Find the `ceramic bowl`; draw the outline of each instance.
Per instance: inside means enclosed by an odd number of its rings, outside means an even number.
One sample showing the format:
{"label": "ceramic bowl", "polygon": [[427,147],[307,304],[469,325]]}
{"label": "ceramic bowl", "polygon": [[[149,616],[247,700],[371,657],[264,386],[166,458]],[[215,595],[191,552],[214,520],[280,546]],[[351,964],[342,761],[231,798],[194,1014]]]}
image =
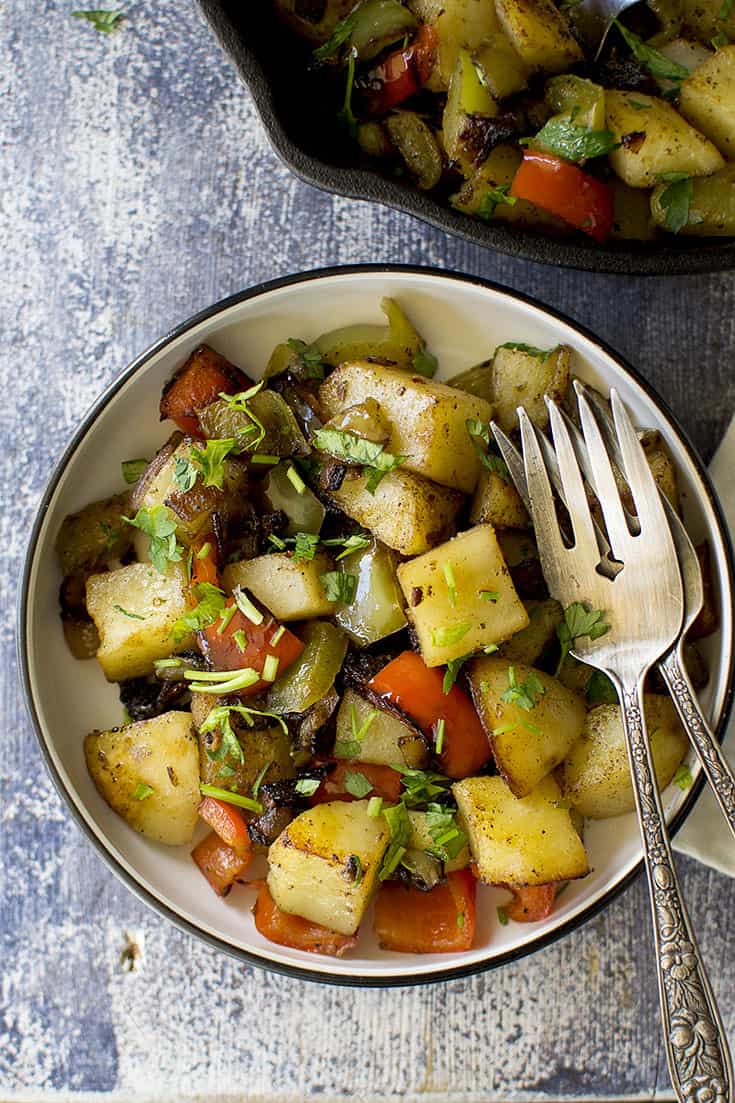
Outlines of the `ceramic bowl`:
{"label": "ceramic bowl", "polygon": [[[122,723],[122,711],[116,687],[107,683],[95,661],[76,662],[66,648],[58,613],[59,572],[53,544],[64,515],[120,489],[120,462],[126,458],[151,455],[167,436],[157,417],[161,386],[199,343],[208,342],[255,378],[259,377],[275,344],[291,335],[313,340],[319,332],[356,321],[381,322],[380,296],[396,296],[438,357],[444,378],[488,357],[497,344],[514,339],[544,348],[563,342],[574,348],[576,374],[604,391],[614,384],[639,426],[659,428],[677,465],[687,526],[695,541],[710,541],[722,629],[704,642],[711,679],[702,699],[721,733],[731,696],[733,658],[732,563],[722,520],[706,471],[671,414],[646,382],[600,341],[544,306],[504,288],[473,278],[424,269],[360,267],[301,274],[246,290],[196,315],[151,347],[121,373],[87,413],[58,464],[42,500],[31,537],[22,587],[19,633],[22,674],[30,712],[48,768],[71,811],[108,865],[143,899],[176,924],[240,959],[277,971],[335,983],[374,985],[412,984],[480,971],[532,952],[573,929],[605,905],[636,872],[642,859],[635,816],[590,823],[586,837],[593,873],[569,885],[550,919],[534,924],[498,924],[497,905],[508,895],[486,887],[480,888],[476,947],[463,954],[419,956],[382,951],[372,937],[369,915],[364,923],[359,946],[343,959],[331,959],[273,945],[256,933],[250,910],[254,891],[240,885],[224,900],[216,897],[190,859],[188,847],[169,848],[147,841],[116,816],[98,794],[85,768],[82,739],[88,731]],[[674,830],[693,806],[698,785],[684,792],[672,786],[665,793],[666,811]]]}

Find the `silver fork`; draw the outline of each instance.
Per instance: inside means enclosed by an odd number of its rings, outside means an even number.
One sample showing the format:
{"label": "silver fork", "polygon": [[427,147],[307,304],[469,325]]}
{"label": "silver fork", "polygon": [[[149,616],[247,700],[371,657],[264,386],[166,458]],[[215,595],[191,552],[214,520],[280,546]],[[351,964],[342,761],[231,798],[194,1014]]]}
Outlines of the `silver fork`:
{"label": "silver fork", "polygon": [[632,424],[616,392],[610,392],[615,430],[640,528],[640,536],[631,535],[601,432],[585,396],[577,394],[583,435],[612,554],[624,566],[613,579],[597,571],[601,556],[580,469],[566,424],[555,404],[548,401],[551,428],[561,484],[572,527],[574,546],[566,547],[558,524],[550,480],[533,425],[522,407],[518,409],[527,486],[542,567],[551,594],[565,606],[578,601],[605,611],[610,630],[595,640],[585,637],[575,640],[572,655],[607,674],[618,691],[650,894],[665,1046],[672,1084],[681,1103],[705,1094],[715,1103],[731,1103],[732,1069],[725,1034],[684,903],[674,864],[653,765],[642,706],[642,686],[649,668],[673,645],[679,633],[684,611],[682,584],[675,549],[660,496]]}
{"label": "silver fork", "polygon": [[[733,835],[735,835],[735,777],[702,711],[686,670],[683,652],[686,635],[703,607],[703,583],[696,552],[683,524],[668,499],[661,495],[676,548],[683,580],[684,616],[681,632],[675,645],[657,664],[717,801]],[[584,396],[594,408],[609,453],[622,475],[623,462],[607,404],[599,393],[575,379],[575,390]],[[495,438],[517,488],[526,506],[530,509],[521,454],[498,426],[492,425]],[[565,422],[581,469],[592,490],[596,493],[594,478],[581,434],[574,424],[565,417]],[[542,434],[539,440],[553,487],[564,498],[553,448]],[[604,535],[595,523],[595,532],[603,562],[611,551]],[[629,524],[636,524],[635,518],[629,518]]]}

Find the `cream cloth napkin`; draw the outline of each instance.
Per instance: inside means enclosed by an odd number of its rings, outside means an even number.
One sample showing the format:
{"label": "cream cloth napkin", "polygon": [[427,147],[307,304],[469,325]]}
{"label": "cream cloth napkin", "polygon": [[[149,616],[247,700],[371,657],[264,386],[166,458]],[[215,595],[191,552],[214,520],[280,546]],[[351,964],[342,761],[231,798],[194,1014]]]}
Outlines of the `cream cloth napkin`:
{"label": "cream cloth napkin", "polygon": [[[695,807],[673,841],[674,848],[730,876],[735,876],[735,841],[707,785],[703,790]],[[710,474],[722,506],[726,522],[731,532],[735,533],[735,420],[733,419],[717,451],[710,467]],[[723,747],[731,764],[735,763],[735,715],[730,721]]]}

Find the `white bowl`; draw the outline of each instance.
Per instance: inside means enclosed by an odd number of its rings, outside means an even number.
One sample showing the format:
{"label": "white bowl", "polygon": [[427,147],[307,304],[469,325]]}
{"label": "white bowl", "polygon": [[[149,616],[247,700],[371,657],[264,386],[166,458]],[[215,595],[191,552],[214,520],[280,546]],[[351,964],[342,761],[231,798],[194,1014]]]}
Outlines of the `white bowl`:
{"label": "white bowl", "polygon": [[[258,965],[307,978],[346,984],[387,985],[442,979],[485,969],[540,948],[596,913],[636,872],[642,856],[634,815],[589,824],[586,837],[593,873],[569,885],[549,920],[532,924],[498,924],[496,907],[508,894],[482,886],[478,893],[477,945],[465,954],[421,955],[389,953],[376,946],[367,916],[357,950],[339,960],[272,945],[256,932],[250,911],[254,891],[238,885],[225,901],[214,896],[189,857],[189,848],[169,848],[147,841],[118,818],[97,793],[84,764],[83,737],[89,730],[122,722],[117,687],[107,684],[96,662],[75,662],[65,646],[58,613],[59,572],[53,542],[64,515],[120,489],[120,461],[154,452],[167,435],[157,419],[161,386],[199,343],[208,342],[254,378],[259,378],[275,343],[293,335],[309,341],[325,330],[356,321],[383,322],[378,302],[384,294],[398,298],[438,358],[445,378],[487,357],[498,344],[512,339],[547,348],[563,341],[575,350],[575,373],[604,390],[614,384],[639,425],[661,430],[677,465],[687,526],[695,542],[707,537],[711,548],[720,612],[721,631],[704,642],[711,678],[702,700],[721,732],[732,686],[732,565],[727,537],[707,473],[669,412],[648,385],[598,340],[538,303],[480,280],[431,270],[364,266],[303,274],[266,284],[225,300],[189,320],[142,355],[119,376],[88,413],[60,461],[44,495],[30,541],[21,595],[19,635],[23,678],[31,715],[51,774],[71,810],[108,864],[139,896],[171,920],[223,950]],[[685,793],[671,786],[664,795],[667,815],[674,829],[692,807],[698,785]]]}

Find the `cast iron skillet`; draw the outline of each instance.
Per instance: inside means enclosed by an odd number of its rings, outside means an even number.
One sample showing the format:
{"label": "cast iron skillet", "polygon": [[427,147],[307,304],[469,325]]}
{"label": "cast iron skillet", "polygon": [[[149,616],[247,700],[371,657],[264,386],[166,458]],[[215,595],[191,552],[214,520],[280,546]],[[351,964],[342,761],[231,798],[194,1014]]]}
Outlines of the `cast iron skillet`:
{"label": "cast iron skillet", "polygon": [[304,86],[305,55],[294,35],[282,27],[275,16],[270,0],[198,0],[201,10],[250,91],[269,138],[276,151],[299,178],[323,190],[358,199],[378,201],[464,239],[517,258],[590,271],[626,275],[670,275],[719,271],[735,268],[735,239],[686,240],[673,238],[671,243],[616,243],[603,247],[580,236],[561,240],[500,223],[490,224],[465,216],[399,179],[388,178],[359,160],[345,144],[332,115],[320,116],[319,105]]}

